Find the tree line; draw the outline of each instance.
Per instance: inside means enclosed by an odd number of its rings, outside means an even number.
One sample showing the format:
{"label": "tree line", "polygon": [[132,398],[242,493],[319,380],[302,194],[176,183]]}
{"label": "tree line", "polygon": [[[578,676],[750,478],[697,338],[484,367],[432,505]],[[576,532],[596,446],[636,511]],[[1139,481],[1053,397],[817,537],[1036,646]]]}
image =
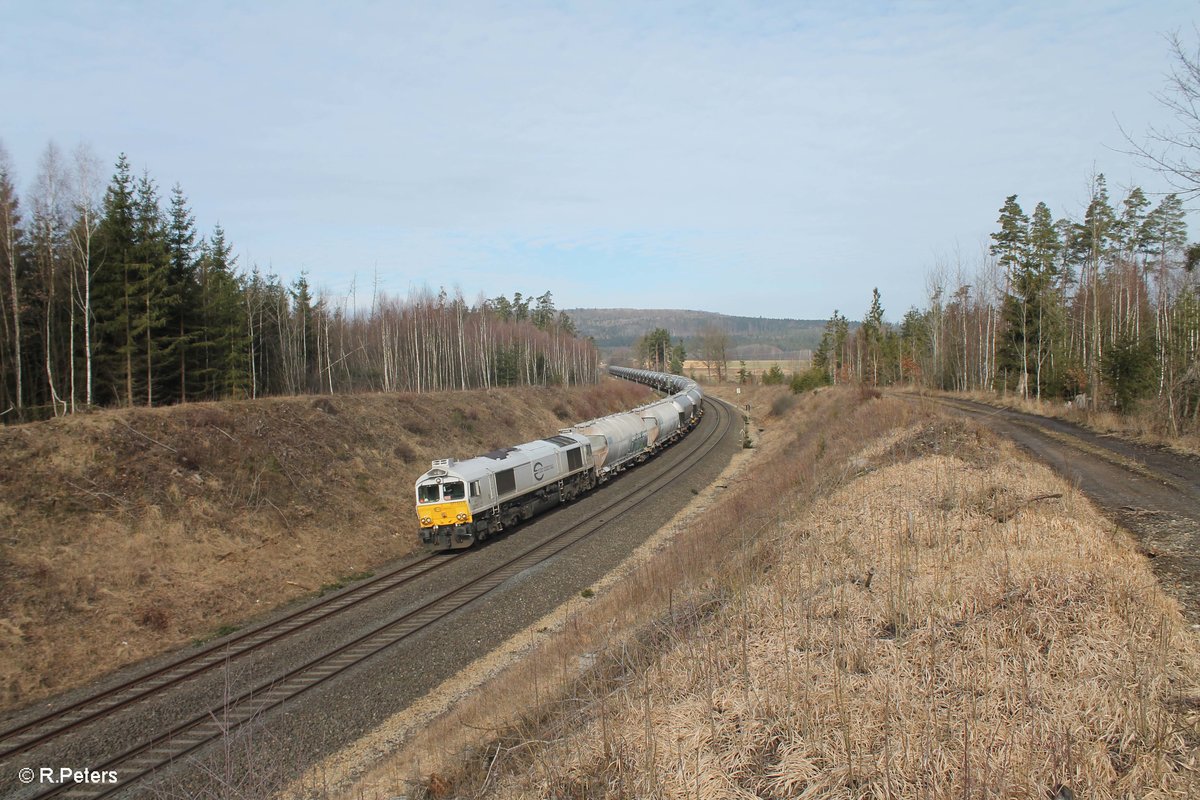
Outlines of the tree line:
{"label": "tree line", "polygon": [[875,384],[908,382],[942,390],[995,390],[1033,399],[1065,400],[1126,412],[1148,406],[1170,432],[1200,429],[1200,285],[1196,271],[1200,246],[1188,245],[1184,206],[1178,194],[1165,195],[1156,205],[1136,186],[1114,208],[1102,174],[1093,178],[1089,203],[1081,219],[1055,218],[1045,203],[1037,203],[1031,215],[1025,212],[1014,194],[1002,203],[986,260],[970,275],[963,268],[936,267],[927,278],[929,305],[925,310],[910,309],[898,325],[885,323],[878,289],[860,326],[853,333],[846,318],[835,311],[814,357],[814,375],[803,376],[803,384],[857,380]]}
{"label": "tree line", "polygon": [[[646,333],[634,344],[633,357],[639,367],[683,375],[684,363],[688,356],[682,337],[673,345],[670,330],[660,327]],[[719,382],[725,380],[727,368],[730,337],[727,330],[711,323],[703,325],[692,345],[698,349],[697,358],[704,363],[709,380],[715,379]]]}
{"label": "tree line", "polygon": [[111,179],[103,185],[98,158],[84,146],[68,156],[52,143],[46,147],[30,189],[20,197],[8,154],[0,145],[0,418],[6,422],[62,415],[97,406],[160,405],[190,401],[311,392],[422,391],[521,384],[593,382],[598,379],[598,355],[592,342],[579,338],[569,317],[554,308],[552,296],[482,299],[469,306],[460,294],[420,292],[404,301],[375,294],[369,309],[358,309],[351,299],[314,295],[305,275],[287,285],[276,275],[241,269],[221,225],[202,237],[181,186],[173,186],[165,203],[157,183],[146,171],[136,178],[126,155],[119,156]]}

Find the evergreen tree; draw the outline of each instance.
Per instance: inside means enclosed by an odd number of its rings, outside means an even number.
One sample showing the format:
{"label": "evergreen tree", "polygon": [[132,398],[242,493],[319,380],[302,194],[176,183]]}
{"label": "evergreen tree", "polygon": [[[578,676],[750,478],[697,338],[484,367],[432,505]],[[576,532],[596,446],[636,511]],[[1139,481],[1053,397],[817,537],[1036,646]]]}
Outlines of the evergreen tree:
{"label": "evergreen tree", "polygon": [[143,393],[148,406],[156,400],[156,370],[159,366],[159,359],[169,360],[176,356],[175,341],[167,329],[168,312],[172,304],[169,269],[167,238],[156,186],[148,174],[143,174],[135,193],[133,262],[130,273],[133,279],[130,330],[145,381]]}
{"label": "evergreen tree", "polygon": [[[295,392],[310,391],[317,362],[317,346],[316,309],[313,303],[306,274],[302,272],[300,277],[294,282],[291,291],[293,303],[293,345],[295,349],[292,361],[294,370]],[[439,296],[438,307],[444,308],[446,301],[444,288]]]}
{"label": "evergreen tree", "polygon": [[1006,200],[1000,211],[999,223],[1000,231],[990,234],[993,242],[989,249],[990,254],[997,258],[999,264],[1011,278],[1012,274],[1023,266],[1025,261],[1028,238],[1029,219],[1024,213],[1017,201],[1017,195],[1010,195]]}
{"label": "evergreen tree", "polygon": [[[248,391],[248,372],[245,309],[240,285],[233,271],[236,261],[222,227],[218,224],[209,239],[202,245],[198,267],[200,304],[200,323],[195,336],[199,356],[198,363],[205,397],[212,399]],[[293,367],[306,376],[306,366]],[[305,386],[294,386],[292,393],[304,390]],[[305,319],[305,323],[311,326],[311,320]]]}
{"label": "evergreen tree", "polygon": [[173,376],[176,380],[175,399],[185,402],[190,395],[200,391],[195,374],[189,377],[189,367],[195,369],[199,366],[193,362],[197,354],[190,346],[194,340],[200,323],[196,309],[199,290],[197,275],[197,235],[194,218],[179,184],[175,184],[172,189],[166,233],[167,256],[169,265],[168,283],[170,297],[168,327],[175,338],[174,367]]}
{"label": "evergreen tree", "polygon": [[860,356],[859,375],[865,379],[868,366],[870,370],[871,382],[876,385],[879,381],[879,363],[883,354],[884,335],[883,312],[880,293],[877,287],[873,289],[871,305],[861,325],[860,333],[865,350],[865,354]]}
{"label": "evergreen tree", "polygon": [[924,352],[929,340],[929,324],[926,316],[915,307],[911,307],[906,313],[901,323],[899,337],[899,358],[900,378],[913,381],[922,377],[921,356]]}
{"label": "evergreen tree", "polygon": [[106,191],[103,202],[103,218],[97,232],[99,263],[95,271],[92,291],[95,343],[94,361],[97,403],[102,405],[117,402],[129,405],[133,398],[133,340],[131,330],[131,270],[134,256],[135,230],[134,186],[127,157],[122,153],[117,161],[116,170]]}
{"label": "evergreen tree", "polygon": [[686,361],[686,352],[682,337],[671,350],[670,363],[670,370],[673,374],[682,375],[684,362]]}
{"label": "evergreen tree", "polygon": [[513,310],[512,303],[505,295],[501,295],[487,302],[492,311],[503,321],[508,321],[512,319],[513,315]]}
{"label": "evergreen tree", "polygon": [[536,304],[531,315],[531,320],[536,327],[542,330],[546,330],[555,323],[556,313],[551,292],[547,291],[536,299]]}
{"label": "evergreen tree", "polygon": [[556,325],[565,333],[573,337],[578,335],[578,331],[571,317],[564,311],[560,311],[558,314]]}
{"label": "evergreen tree", "polygon": [[1100,273],[1110,251],[1116,218],[1109,202],[1104,174],[1098,174],[1093,182],[1092,197],[1079,230],[1079,246],[1084,255],[1082,282],[1081,288],[1084,293],[1082,311],[1083,362],[1088,374],[1089,394],[1094,404],[1099,390],[1100,379],[1099,362],[1102,356],[1102,345],[1099,295],[1100,291]]}
{"label": "evergreen tree", "polygon": [[513,298],[511,305],[512,309],[512,316],[515,321],[521,322],[529,319],[530,313],[529,309],[532,298],[525,298],[521,292],[515,292]]}

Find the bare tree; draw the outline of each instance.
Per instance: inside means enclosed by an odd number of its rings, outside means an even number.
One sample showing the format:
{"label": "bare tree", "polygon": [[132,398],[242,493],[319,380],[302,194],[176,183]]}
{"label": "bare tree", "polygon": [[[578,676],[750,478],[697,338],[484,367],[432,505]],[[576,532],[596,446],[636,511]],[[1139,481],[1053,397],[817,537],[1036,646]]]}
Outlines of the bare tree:
{"label": "bare tree", "polygon": [[[67,174],[60,150],[54,142],[50,142],[41,158],[32,201],[32,235],[34,246],[34,259],[39,270],[43,296],[44,367],[51,401],[56,415],[67,412],[68,402],[61,397],[55,372],[62,355],[54,353],[56,341],[54,325],[59,300],[58,291],[65,269],[65,246],[69,220],[67,208]],[[68,360],[73,343],[68,342]]]}
{"label": "bare tree", "polygon": [[727,353],[729,341],[728,331],[711,324],[706,324],[700,332],[701,359],[705,362],[710,378],[715,367],[717,382],[724,381],[728,357]]}
{"label": "bare tree", "polygon": [[1200,196],[1200,46],[1194,47],[1185,43],[1177,32],[1167,38],[1174,62],[1165,91],[1155,94],[1155,98],[1175,118],[1175,124],[1168,127],[1149,127],[1143,139],[1139,141],[1122,129],[1122,133],[1131,148],[1130,152],[1161,172],[1182,197],[1189,199]]}
{"label": "bare tree", "polygon": [[74,250],[76,279],[75,284],[74,300],[83,317],[83,338],[85,381],[85,404],[90,407],[93,403],[92,324],[91,286],[95,259],[93,252],[94,238],[100,223],[100,196],[102,191],[101,168],[100,160],[89,146],[80,144],[74,152],[74,172],[73,203],[77,222],[71,229],[71,238]]}
{"label": "bare tree", "polygon": [[[21,311],[21,299],[18,280],[18,244],[20,237],[18,231],[18,200],[13,182],[11,163],[7,152],[0,143],[0,268],[6,269],[9,281],[9,301],[13,329],[9,335],[12,343],[15,378],[15,398],[18,411],[23,408],[23,359],[21,347],[22,334]],[[3,319],[8,320],[7,314]]]}

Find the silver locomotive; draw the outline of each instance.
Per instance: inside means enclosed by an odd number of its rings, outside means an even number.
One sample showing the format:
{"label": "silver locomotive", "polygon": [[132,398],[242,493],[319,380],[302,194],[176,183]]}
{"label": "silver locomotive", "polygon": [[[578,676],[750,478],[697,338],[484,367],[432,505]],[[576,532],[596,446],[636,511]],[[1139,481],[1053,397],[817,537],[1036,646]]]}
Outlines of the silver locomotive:
{"label": "silver locomotive", "polygon": [[416,481],[415,495],[421,542],[430,549],[442,550],[466,548],[558,504],[568,502],[630,466],[640,463],[689,432],[697,424],[701,411],[702,393],[694,382],[680,376],[611,366],[610,374],[656,387],[670,396],[637,408],[580,423],[548,438],[499,449],[468,460],[440,459]]}

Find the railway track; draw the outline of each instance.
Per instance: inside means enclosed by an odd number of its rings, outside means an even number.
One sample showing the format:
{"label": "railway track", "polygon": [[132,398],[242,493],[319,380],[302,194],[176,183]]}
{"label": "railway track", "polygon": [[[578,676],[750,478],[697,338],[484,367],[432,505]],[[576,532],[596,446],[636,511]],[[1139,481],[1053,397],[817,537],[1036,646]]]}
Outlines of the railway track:
{"label": "railway track", "polygon": [[[690,436],[678,444],[691,449],[661,474],[595,510],[576,525],[526,549],[490,571],[446,590],[352,641],[319,656],[281,676],[271,679],[91,768],[96,771],[117,773],[117,782],[101,786],[66,783],[39,786],[21,800],[41,800],[52,797],[108,797],[131,787],[143,778],[200,749],[350,669],[468,605],[525,570],[545,562],[602,529],[606,519],[630,511],[651,498],[655,492],[689,470],[716,447],[734,424],[734,412],[719,401],[705,400],[705,405],[717,419],[702,437]],[[392,572],[280,620],[136,679],[132,684],[119,686],[4,733],[9,744],[0,759],[31,749],[208,670],[225,661],[225,649],[239,644],[238,656],[255,650],[450,563],[456,556],[431,555],[406,564]],[[80,711],[91,715],[72,719]],[[320,609],[320,616],[305,616]]]}
{"label": "railway track", "polygon": [[163,690],[183,683],[324,621],[334,615],[398,588],[449,563],[454,554],[429,554],[295,611],[279,619],[249,630],[104,691],[96,693],[0,733],[0,764],[16,755],[33,749],[66,733],[97,721]]}

